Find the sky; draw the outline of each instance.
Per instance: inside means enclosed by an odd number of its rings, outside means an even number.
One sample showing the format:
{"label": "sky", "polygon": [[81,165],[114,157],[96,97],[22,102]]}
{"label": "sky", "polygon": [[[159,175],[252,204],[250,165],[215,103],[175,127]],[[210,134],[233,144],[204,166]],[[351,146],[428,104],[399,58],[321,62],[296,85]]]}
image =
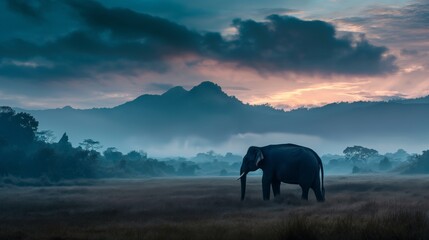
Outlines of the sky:
{"label": "sky", "polygon": [[0,6],[0,104],[30,109],[41,109],[61,107],[68,105],[77,108],[112,107],[133,99],[143,94],[160,94],[174,86],[183,86],[188,89],[204,81],[211,81],[220,85],[225,92],[251,104],[269,104],[277,108],[287,109],[318,106],[337,101],[374,101],[401,98],[413,98],[429,95],[429,0],[356,1],[348,0],[232,0],[206,1],[172,0],[2,0]]}

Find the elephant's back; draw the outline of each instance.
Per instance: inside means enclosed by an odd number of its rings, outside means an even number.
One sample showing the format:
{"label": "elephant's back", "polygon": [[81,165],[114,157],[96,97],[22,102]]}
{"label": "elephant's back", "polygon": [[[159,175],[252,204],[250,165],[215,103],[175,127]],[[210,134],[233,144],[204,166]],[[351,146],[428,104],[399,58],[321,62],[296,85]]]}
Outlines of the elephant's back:
{"label": "elephant's back", "polygon": [[298,165],[304,164],[305,165],[318,165],[318,161],[316,153],[312,149],[305,147],[293,144],[279,144],[277,145],[270,145],[265,147],[263,152],[267,153],[267,157],[272,159],[276,161],[280,161],[285,163],[288,165],[292,164],[293,165],[297,164]]}
{"label": "elephant's back", "polygon": [[296,184],[300,182],[302,178],[307,179],[312,179],[314,175],[318,173],[319,169],[319,165],[317,156],[315,152],[309,148],[303,147],[298,145],[290,144],[282,144],[278,145],[270,145],[269,148],[265,149],[268,154],[266,157],[272,160],[272,166],[277,178],[281,181],[287,183]]}
{"label": "elephant's back", "polygon": [[298,152],[304,152],[308,151],[312,152],[313,150],[307,147],[295,144],[289,143],[285,143],[287,144],[274,144],[263,147],[265,149],[269,151],[287,151],[300,153]]}
{"label": "elephant's back", "polygon": [[283,144],[269,145],[264,147],[265,152],[275,155],[285,155],[289,156],[307,154],[312,154],[313,150],[309,148],[303,146],[287,143],[289,144]]}

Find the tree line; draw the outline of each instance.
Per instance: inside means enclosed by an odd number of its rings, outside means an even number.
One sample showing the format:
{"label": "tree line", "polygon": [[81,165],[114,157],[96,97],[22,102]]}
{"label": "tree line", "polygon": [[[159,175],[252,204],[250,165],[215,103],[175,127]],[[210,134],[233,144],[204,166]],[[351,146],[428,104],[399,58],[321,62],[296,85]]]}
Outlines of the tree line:
{"label": "tree line", "polygon": [[160,160],[149,158],[145,152],[133,151],[125,154],[112,147],[108,148],[103,152],[97,151],[102,147],[98,141],[90,139],[85,139],[76,147],[72,146],[69,140],[67,133],[63,134],[59,141],[54,141],[53,133],[47,130],[43,131],[38,131],[39,122],[34,117],[27,113],[17,113],[10,107],[2,106],[0,109],[0,176],[6,176],[10,175],[25,178],[33,178],[46,177],[53,180],[84,178],[115,177],[159,176],[178,175],[195,175],[195,171],[199,169],[198,165],[188,161],[181,161],[177,167]]}
{"label": "tree line", "polygon": [[[48,130],[38,131],[39,123],[34,117],[27,113],[17,113],[12,108],[4,106],[0,108],[0,176],[13,176],[25,178],[37,178],[44,177],[55,181],[65,179],[88,178],[123,177],[160,176],[192,176],[197,174],[208,175],[237,175],[242,157],[228,153],[223,156],[210,151],[206,153],[199,153],[192,159],[178,158],[160,160],[148,157],[146,153],[141,151],[131,151],[125,154],[113,147],[106,148],[103,152],[99,151],[102,147],[99,141],[91,139],[85,139],[76,147],[71,145],[67,133],[63,134],[59,141],[55,141],[54,133]],[[398,150],[398,153],[381,155],[376,150],[360,146],[354,146],[345,148],[342,155],[322,156],[328,172],[338,169],[358,173],[394,171],[404,173],[429,173],[429,150],[419,154],[410,155],[403,150]]]}
{"label": "tree line", "polygon": [[369,173],[386,172],[408,174],[429,173],[429,150],[425,151],[421,154],[408,154],[404,149],[399,149],[394,153],[380,154],[377,150],[361,146],[352,146],[344,149],[343,152],[344,155],[328,155],[322,156],[328,172],[363,173]]}

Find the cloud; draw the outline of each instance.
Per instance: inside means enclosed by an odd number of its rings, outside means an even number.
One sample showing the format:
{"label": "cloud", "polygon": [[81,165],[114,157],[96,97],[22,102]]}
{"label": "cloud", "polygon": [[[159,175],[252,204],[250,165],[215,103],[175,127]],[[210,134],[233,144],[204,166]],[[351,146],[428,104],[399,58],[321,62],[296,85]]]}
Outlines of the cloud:
{"label": "cloud", "polygon": [[334,26],[324,21],[308,21],[289,16],[270,15],[265,19],[268,21],[260,22],[252,20],[244,20],[238,19],[234,20],[233,25],[238,31],[237,35],[231,40],[224,40],[220,35],[207,33],[206,37],[208,49],[216,58],[227,61],[234,61],[240,66],[245,66],[264,72],[277,71],[289,71],[304,74],[312,74],[316,73],[327,74],[376,75],[395,72],[397,69],[394,55],[388,55],[388,49],[384,47],[374,46],[367,41],[364,36],[356,40],[349,37],[337,38]]}
{"label": "cloud", "polygon": [[412,56],[417,55],[420,53],[415,49],[401,49],[401,55],[405,55]]}
{"label": "cloud", "polygon": [[95,1],[83,0],[66,0],[66,3],[78,12],[82,19],[93,29],[101,31],[106,30],[110,32],[112,36],[121,39],[143,39],[146,41],[156,41],[166,47],[173,48],[177,51],[180,49],[193,49],[199,37],[198,33],[190,31],[186,27],[162,18],[143,13],[139,13],[125,8],[107,8]]}
{"label": "cloud", "polygon": [[[174,67],[176,58],[186,62],[190,59],[195,62],[208,59],[221,63],[228,63],[233,67],[253,69],[266,74],[291,72],[301,74],[379,75],[396,72],[395,57],[388,54],[388,48],[372,45],[362,36],[359,40],[348,37],[337,38],[334,25],[323,21],[308,21],[289,16],[272,15],[261,21],[235,19],[231,25],[238,30],[236,34],[225,39],[219,32],[208,32],[192,30],[184,26],[166,19],[134,11],[127,8],[107,7],[96,1],[90,0],[64,0],[50,6],[70,18],[74,23],[68,32],[39,41],[34,41],[32,37],[11,39],[0,42],[0,77],[25,79],[29,81],[40,80],[60,81],[64,79],[87,79],[96,78],[108,73],[126,76],[149,72],[165,73]],[[28,1],[9,1],[9,8],[28,17],[41,18],[41,12],[50,0]],[[186,64],[191,69],[193,64]]]}
{"label": "cloud", "polygon": [[[167,20],[123,8],[107,8],[95,1],[86,1],[72,0],[74,1],[62,1],[77,12],[80,18],[73,20],[83,22],[82,26],[69,32],[41,42],[32,42],[30,37],[23,39],[14,38],[0,43],[0,75],[8,78],[35,79],[66,79],[93,78],[100,74],[108,72],[123,75],[136,75],[142,71],[163,73],[168,69],[170,58],[180,57],[196,52],[197,41],[200,36],[197,32],[188,31],[185,27]],[[34,58],[53,63],[48,67],[39,65],[34,62]],[[26,62],[32,64],[22,65],[15,62]]]}
{"label": "cloud", "polygon": [[[3,43],[0,47],[0,54],[3,58],[0,67],[0,75],[12,78],[32,78],[33,80],[54,78],[59,79],[91,77],[92,74],[98,74],[107,72],[126,75],[132,75],[135,69],[144,69],[150,71],[163,72],[167,68],[161,58],[165,55],[151,43],[142,43],[130,41],[122,41],[114,42],[110,40],[105,40],[100,34],[87,31],[73,31],[54,40],[39,44],[34,43],[24,40],[16,39]],[[49,65],[42,65],[33,60],[35,58],[52,63]],[[15,64],[20,62],[26,62],[29,64]]]}
{"label": "cloud", "polygon": [[367,9],[358,17],[350,17],[337,20],[340,23],[346,23],[355,24],[363,27],[373,41],[383,42],[383,44],[395,45],[399,48],[404,48],[404,45],[414,48],[422,49],[423,46],[427,52],[429,44],[428,45],[429,32],[427,27],[429,24],[429,0],[418,0],[400,8],[389,6],[373,6]]}
{"label": "cloud", "polygon": [[43,18],[43,10],[50,4],[51,0],[6,0],[7,7],[8,7],[13,11],[32,20],[42,20]]}

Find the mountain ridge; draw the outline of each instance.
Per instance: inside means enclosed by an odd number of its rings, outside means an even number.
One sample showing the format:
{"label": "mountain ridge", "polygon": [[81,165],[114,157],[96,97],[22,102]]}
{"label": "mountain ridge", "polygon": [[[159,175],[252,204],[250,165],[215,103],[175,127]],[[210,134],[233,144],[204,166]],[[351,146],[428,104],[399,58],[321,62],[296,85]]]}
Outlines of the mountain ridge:
{"label": "mountain ridge", "polygon": [[19,107],[15,107],[13,108],[19,111],[36,111],[59,110],[85,110],[106,109],[110,109],[119,107],[129,103],[144,101],[148,98],[153,98],[166,97],[173,98],[182,97],[187,94],[191,93],[195,93],[200,94],[203,92],[206,94],[211,94],[215,93],[222,96],[226,96],[237,100],[243,104],[258,107],[263,107],[272,108],[273,110],[277,110],[287,112],[293,112],[313,110],[318,109],[325,108],[329,108],[332,106],[337,107],[341,105],[368,105],[384,103],[413,104],[429,104],[429,95],[415,98],[406,98],[394,99],[375,101],[362,101],[362,100],[350,102],[345,101],[335,102],[329,103],[321,106],[309,107],[301,107],[289,110],[285,110],[276,108],[272,106],[265,104],[251,105],[253,104],[246,104],[242,102],[234,96],[230,96],[225,93],[220,86],[215,83],[208,81],[204,81],[199,84],[193,87],[189,90],[187,90],[182,86],[176,86],[172,87],[163,93],[159,94],[144,94],[140,95],[132,100],[123,103],[112,107],[77,108],[73,108],[72,106],[68,105],[62,107],[47,109],[26,109]]}
{"label": "mountain ridge", "polygon": [[[188,90],[178,86],[172,88],[160,95],[153,95],[145,94],[127,102],[111,108],[77,109],[66,107],[58,109],[40,110],[25,110],[36,117],[41,123],[41,129],[52,129],[57,135],[68,132],[77,139],[94,138],[110,146],[123,145],[130,141],[146,144],[164,144],[173,140],[195,138],[204,143],[216,145],[226,141],[233,136],[251,134],[264,134],[277,133],[309,136],[326,141],[356,141],[360,139],[411,139],[429,141],[427,134],[429,127],[425,122],[429,117],[429,103],[426,103],[426,97],[414,100],[398,100],[371,102],[333,103],[316,108],[298,109],[287,111],[280,110],[264,105],[256,105],[245,104],[235,97],[227,95],[218,84],[208,82],[204,82]],[[286,139],[281,142],[294,142]]]}

